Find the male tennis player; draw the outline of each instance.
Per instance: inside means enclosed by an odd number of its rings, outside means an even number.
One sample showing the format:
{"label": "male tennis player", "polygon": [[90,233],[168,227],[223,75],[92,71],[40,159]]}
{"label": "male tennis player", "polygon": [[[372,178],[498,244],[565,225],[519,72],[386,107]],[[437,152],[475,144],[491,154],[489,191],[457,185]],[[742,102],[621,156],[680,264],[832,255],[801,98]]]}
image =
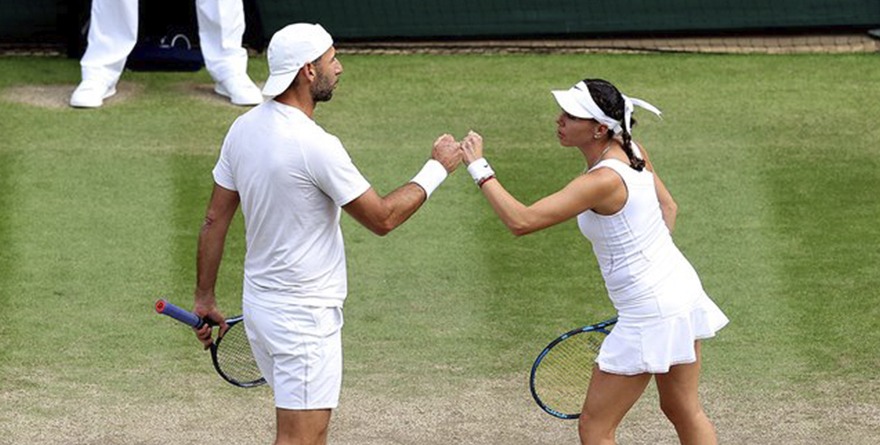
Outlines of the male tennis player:
{"label": "male tennis player", "polygon": [[[216,306],[214,288],[228,227],[239,204],[244,215],[247,249],[244,267],[243,314],[254,356],[275,397],[277,429],[275,444],[325,444],[332,409],[338,405],[342,371],[341,330],[343,323],[342,305],[347,293],[345,253],[340,225],[340,208],[376,234],[383,235],[405,222],[456,167],[461,155],[453,136],[444,134],[434,142],[432,156],[412,180],[382,198],[356,168],[339,139],[323,130],[312,118],[317,103],[330,100],[343,69],[337,57],[331,36],[319,25],[300,23],[287,26],[273,35],[268,48],[269,76],[262,93],[272,98],[239,117],[230,128],[213,172],[215,184],[199,239],[194,313],[220,323],[222,333],[224,318]],[[211,329],[206,327],[196,332],[204,345],[211,344]]]}

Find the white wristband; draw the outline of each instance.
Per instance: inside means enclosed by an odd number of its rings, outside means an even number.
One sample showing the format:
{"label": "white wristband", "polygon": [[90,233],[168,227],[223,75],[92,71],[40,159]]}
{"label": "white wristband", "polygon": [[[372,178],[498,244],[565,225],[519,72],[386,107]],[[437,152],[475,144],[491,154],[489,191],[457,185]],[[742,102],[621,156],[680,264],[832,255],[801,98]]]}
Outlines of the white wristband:
{"label": "white wristband", "polygon": [[467,169],[473,179],[475,183],[479,184],[483,180],[490,177],[495,175],[494,171],[486,160],[485,158],[478,158],[472,162],[468,165]]}
{"label": "white wristband", "polygon": [[426,200],[433,192],[446,178],[448,173],[444,166],[438,161],[434,159],[429,159],[425,164],[418,174],[413,177],[410,182],[415,183],[425,190],[427,195]]}

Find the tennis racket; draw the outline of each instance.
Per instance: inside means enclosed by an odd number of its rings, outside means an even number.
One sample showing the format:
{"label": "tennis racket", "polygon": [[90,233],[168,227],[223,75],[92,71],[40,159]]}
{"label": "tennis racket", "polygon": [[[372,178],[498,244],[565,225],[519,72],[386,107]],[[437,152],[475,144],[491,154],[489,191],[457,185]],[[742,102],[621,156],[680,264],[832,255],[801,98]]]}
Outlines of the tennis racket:
{"label": "tennis racket", "polygon": [[[266,383],[253,357],[246,334],[242,315],[225,320],[230,328],[223,335],[218,337],[210,346],[212,361],[216,372],[225,380],[235,386],[246,388],[259,386]],[[158,313],[169,316],[174,319],[197,329],[203,326],[207,322],[193,313],[185,310],[161,298],[155,304],[155,309]],[[208,324],[215,325],[213,321],[207,320]]]}
{"label": "tennis racket", "polygon": [[590,380],[593,366],[604,338],[617,321],[616,317],[605,321],[566,332],[548,344],[536,359],[532,367],[530,377],[530,391],[535,401],[545,412],[562,419],[577,419],[580,415]]}

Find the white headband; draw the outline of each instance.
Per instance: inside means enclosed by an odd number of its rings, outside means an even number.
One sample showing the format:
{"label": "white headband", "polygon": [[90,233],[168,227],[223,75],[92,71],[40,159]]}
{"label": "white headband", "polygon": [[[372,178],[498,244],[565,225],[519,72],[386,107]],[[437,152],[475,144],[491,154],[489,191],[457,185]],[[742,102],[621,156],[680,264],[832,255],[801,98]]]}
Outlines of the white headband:
{"label": "white headband", "polygon": [[[582,108],[581,113],[574,113],[564,107],[562,101],[559,101],[561,106],[568,112],[578,117],[588,117],[583,115],[583,111],[590,117],[607,126],[612,130],[614,134],[619,134],[624,128],[630,134],[632,130],[631,126],[632,114],[636,105],[651,112],[661,117],[661,111],[657,108],[649,103],[640,99],[631,98],[621,93],[624,100],[624,126],[622,127],[620,122],[606,115],[593,99],[585,82],[581,81],[573,87],[567,92],[557,92],[567,95],[572,99]],[[556,94],[558,100],[562,94]]]}

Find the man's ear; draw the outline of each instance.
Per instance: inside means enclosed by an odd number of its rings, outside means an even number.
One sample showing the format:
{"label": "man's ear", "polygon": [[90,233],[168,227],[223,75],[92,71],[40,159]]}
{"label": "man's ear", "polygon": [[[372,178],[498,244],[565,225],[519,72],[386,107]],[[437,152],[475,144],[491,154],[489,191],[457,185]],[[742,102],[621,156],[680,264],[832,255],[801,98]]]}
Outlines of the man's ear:
{"label": "man's ear", "polygon": [[316,68],[315,64],[311,63],[307,63],[301,68],[301,72],[305,75],[307,79],[312,80],[316,77]]}

